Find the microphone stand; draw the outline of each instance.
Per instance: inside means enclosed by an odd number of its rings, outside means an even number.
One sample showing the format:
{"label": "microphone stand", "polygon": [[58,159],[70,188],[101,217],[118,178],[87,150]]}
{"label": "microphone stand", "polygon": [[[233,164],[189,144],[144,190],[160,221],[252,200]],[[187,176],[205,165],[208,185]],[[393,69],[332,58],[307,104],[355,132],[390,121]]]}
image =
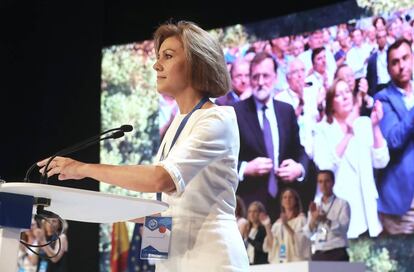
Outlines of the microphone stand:
{"label": "microphone stand", "polygon": [[[133,127],[130,125],[123,125],[119,127],[107,130],[99,134],[100,135],[93,136],[81,142],[69,147],[62,150],[53,155],[49,163],[45,169],[46,170],[52,160],[57,156],[63,156],[73,152],[75,152],[87,147],[97,142],[108,139],[115,139],[124,136],[124,132],[129,132],[133,130]],[[24,180],[26,182],[30,182],[29,176],[33,170],[37,165],[37,162],[36,162],[30,166],[30,167],[26,172]],[[117,131],[116,132],[107,137],[101,138],[101,136],[113,131]],[[41,179],[41,184],[45,177],[45,173],[43,173]]]}

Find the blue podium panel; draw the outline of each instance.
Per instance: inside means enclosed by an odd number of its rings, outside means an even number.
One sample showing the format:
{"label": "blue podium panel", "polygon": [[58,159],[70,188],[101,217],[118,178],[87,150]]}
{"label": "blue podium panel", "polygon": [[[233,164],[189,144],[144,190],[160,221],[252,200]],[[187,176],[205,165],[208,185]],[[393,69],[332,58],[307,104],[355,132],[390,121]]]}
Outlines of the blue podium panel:
{"label": "blue podium panel", "polygon": [[22,229],[30,229],[34,202],[34,197],[32,196],[10,193],[0,192],[0,227],[6,227]]}

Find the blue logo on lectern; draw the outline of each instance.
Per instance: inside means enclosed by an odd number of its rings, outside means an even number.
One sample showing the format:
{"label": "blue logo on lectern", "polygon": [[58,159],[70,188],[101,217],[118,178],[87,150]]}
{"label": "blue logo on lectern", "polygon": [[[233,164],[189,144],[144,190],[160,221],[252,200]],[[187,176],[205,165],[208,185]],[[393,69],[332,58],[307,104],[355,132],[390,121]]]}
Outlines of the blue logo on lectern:
{"label": "blue logo on lectern", "polygon": [[148,227],[150,230],[154,230],[158,227],[158,223],[156,219],[151,219],[148,223]]}

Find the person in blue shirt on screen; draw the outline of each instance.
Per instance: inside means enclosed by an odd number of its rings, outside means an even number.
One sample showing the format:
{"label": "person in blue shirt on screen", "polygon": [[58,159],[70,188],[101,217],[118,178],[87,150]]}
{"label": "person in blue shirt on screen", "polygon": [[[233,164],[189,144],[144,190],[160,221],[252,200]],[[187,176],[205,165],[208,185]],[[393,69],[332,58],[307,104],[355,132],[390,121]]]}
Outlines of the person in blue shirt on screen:
{"label": "person in blue shirt on screen", "polygon": [[413,85],[412,81],[413,77],[413,56],[410,42],[404,39],[399,39],[387,49],[387,67],[391,80],[387,87],[376,94],[373,98],[382,102],[383,106],[384,116],[380,123],[380,127],[384,136],[388,143],[388,147],[390,152],[390,161],[386,168],[382,169],[378,175],[378,191],[379,195],[378,208],[379,214],[384,227],[385,232],[389,234],[405,234],[414,233],[414,188],[413,183],[414,169],[413,165],[414,159],[414,102]]}

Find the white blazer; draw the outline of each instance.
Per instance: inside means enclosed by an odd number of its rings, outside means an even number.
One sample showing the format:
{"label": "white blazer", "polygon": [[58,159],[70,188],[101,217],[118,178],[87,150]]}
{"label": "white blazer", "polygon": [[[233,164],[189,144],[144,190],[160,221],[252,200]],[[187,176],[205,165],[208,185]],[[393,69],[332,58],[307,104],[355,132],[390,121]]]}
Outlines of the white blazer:
{"label": "white blazer", "polygon": [[[239,136],[236,115],[233,107],[227,106],[218,106],[206,109],[200,109],[195,111],[182,131],[175,144],[169,152],[172,141],[181,122],[186,115],[178,113],[164,136],[156,160],[156,164],[162,167],[169,173],[175,184],[175,192],[162,195],[162,200],[168,203],[169,207],[162,215],[172,217],[172,226],[170,250],[168,259],[156,262],[156,271],[181,272],[205,272],[216,271],[241,272],[248,271],[249,264],[246,250],[236,222],[235,214],[236,200],[235,194],[238,184],[237,164],[239,149]],[[162,150],[166,156],[164,160],[160,161]]]}
{"label": "white blazer", "polygon": [[334,192],[337,196],[346,200],[350,204],[351,212],[351,218],[348,233],[348,238],[356,238],[361,234],[368,230],[371,237],[376,237],[382,230],[382,226],[379,220],[377,210],[377,202],[378,194],[374,178],[373,168],[384,168],[390,160],[387,144],[384,138],[385,145],[379,148],[373,148],[373,132],[370,118],[366,117],[358,117],[353,124],[354,135],[349,142],[342,158],[338,157],[336,153],[336,147],[345,136],[338,122],[334,119],[332,124],[323,121],[316,126],[315,141],[314,160],[320,170],[327,169],[332,170],[335,174],[335,179]]}

